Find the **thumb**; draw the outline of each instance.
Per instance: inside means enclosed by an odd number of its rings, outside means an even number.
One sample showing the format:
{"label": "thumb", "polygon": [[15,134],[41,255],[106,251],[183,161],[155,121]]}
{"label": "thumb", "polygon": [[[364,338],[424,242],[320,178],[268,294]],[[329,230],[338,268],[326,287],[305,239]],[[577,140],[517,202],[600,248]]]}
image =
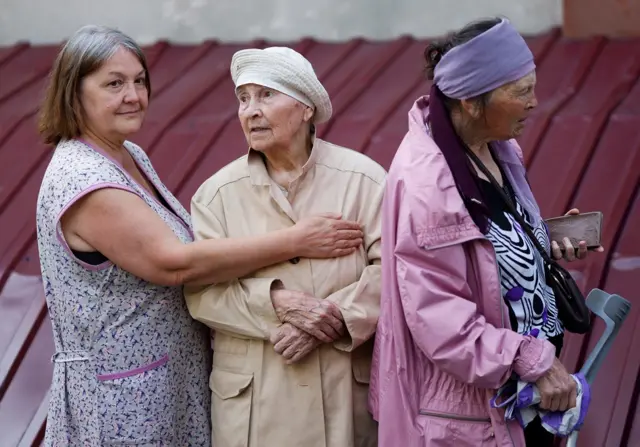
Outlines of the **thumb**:
{"label": "thumb", "polygon": [[572,208],[572,209],[568,211],[565,215],[576,215],[580,214],[580,212],[578,208]]}

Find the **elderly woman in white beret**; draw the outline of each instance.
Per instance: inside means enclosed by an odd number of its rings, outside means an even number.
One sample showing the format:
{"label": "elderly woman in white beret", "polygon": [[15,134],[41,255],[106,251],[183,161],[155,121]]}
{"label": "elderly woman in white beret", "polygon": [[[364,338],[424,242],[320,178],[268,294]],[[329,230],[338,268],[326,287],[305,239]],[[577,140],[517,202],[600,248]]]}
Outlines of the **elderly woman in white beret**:
{"label": "elderly woman in white beret", "polygon": [[380,286],[380,213],[386,171],[361,153],[325,142],[315,136],[315,124],[327,121],[332,115],[331,101],[310,64],[303,56],[288,47],[242,50],[232,58],[231,74],[236,87],[239,120],[248,143],[248,153],[216,173],[199,188],[192,201],[192,219],[197,240],[255,235],[289,227],[306,216],[325,212],[361,223],[365,241],[358,252],[341,258],[320,260],[297,257],[255,272],[241,279],[185,291],[190,315],[215,330],[213,367],[211,373],[213,444],[220,446],[259,445],[263,446],[348,447],[377,445],[377,428],[366,407],[373,339],[379,312]]}

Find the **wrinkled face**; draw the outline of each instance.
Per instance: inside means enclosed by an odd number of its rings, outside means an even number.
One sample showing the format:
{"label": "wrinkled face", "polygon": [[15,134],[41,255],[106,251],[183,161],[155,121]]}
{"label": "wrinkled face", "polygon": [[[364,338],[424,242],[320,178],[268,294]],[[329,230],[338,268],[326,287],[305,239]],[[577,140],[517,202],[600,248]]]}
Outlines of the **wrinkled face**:
{"label": "wrinkled face", "polygon": [[313,110],[295,99],[281,92],[262,86],[254,84],[247,84],[241,86],[235,91],[239,102],[238,115],[246,140],[250,147],[257,151],[264,152],[279,148],[289,148],[293,142],[308,135],[310,122],[313,115]]}
{"label": "wrinkled face", "polygon": [[535,71],[515,81],[500,87],[492,92],[489,100],[484,109],[484,117],[479,119],[484,120],[484,132],[493,140],[506,140],[517,137],[522,133],[527,118],[538,103],[535,95],[536,75]]}
{"label": "wrinkled face", "polygon": [[135,55],[121,47],[98,70],[82,79],[80,99],[85,117],[85,125],[93,132],[103,138],[114,140],[125,139],[140,129],[148,106],[148,93],[145,82],[145,73],[142,65]]}

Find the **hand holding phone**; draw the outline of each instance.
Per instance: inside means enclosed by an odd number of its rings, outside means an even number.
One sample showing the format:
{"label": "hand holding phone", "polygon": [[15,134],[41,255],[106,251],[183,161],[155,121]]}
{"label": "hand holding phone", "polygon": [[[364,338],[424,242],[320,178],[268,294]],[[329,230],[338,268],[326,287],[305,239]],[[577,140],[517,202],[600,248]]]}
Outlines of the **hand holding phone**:
{"label": "hand holding phone", "polygon": [[586,255],[586,250],[602,252],[601,242],[602,224],[603,216],[601,212],[592,212],[580,214],[578,209],[572,209],[566,215],[545,220],[547,225],[552,243],[552,253],[556,259],[564,258],[571,261],[577,257],[580,259]]}

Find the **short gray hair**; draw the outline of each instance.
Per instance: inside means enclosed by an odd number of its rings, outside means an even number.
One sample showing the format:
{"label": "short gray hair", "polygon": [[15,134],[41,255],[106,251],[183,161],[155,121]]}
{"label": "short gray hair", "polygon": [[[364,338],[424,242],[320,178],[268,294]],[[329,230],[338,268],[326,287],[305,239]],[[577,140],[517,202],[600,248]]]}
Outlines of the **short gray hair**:
{"label": "short gray hair", "polygon": [[124,48],[137,57],[144,69],[147,92],[151,94],[150,79],[145,55],[139,45],[130,37],[117,29],[95,25],[87,25],[76,31],[66,43],[57,56],[50,74],[49,81],[44,100],[40,110],[39,131],[45,143],[55,145],[61,141],[78,137],[84,126],[81,105],[78,97],[82,79],[99,69],[120,48]]}

